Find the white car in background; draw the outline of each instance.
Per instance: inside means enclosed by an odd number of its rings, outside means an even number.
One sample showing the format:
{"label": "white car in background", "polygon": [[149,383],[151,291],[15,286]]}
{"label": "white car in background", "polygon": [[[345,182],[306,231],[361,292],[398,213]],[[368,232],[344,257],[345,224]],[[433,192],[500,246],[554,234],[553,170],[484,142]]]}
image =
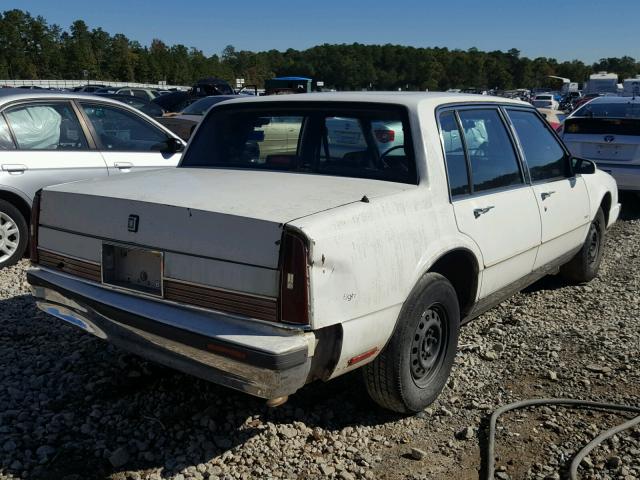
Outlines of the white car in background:
{"label": "white car in background", "polygon": [[[435,400],[446,383],[455,358],[460,326],[544,275],[561,271],[569,281],[587,282],[596,276],[603,255],[605,230],[616,221],[620,208],[615,181],[590,161],[573,158],[545,120],[528,103],[496,97],[435,93],[315,93],[242,99],[221,103],[210,109],[192,137],[178,168],[137,175],[45,187],[34,210],[32,269],[26,274],[40,309],[134,353],[279,404],[310,381],[331,379],[362,366],[369,395],[383,407],[400,412],[418,412]],[[259,156],[267,124],[300,126],[271,141],[268,156]]]}
{"label": "white car in background", "polygon": [[538,94],[533,98],[532,103],[536,108],[545,108],[555,110],[559,109],[559,102],[555,98],[553,94],[548,94]]}
{"label": "white car in background", "polygon": [[22,257],[26,249],[32,201],[37,190],[50,185],[90,178],[113,176],[134,171],[142,171],[176,166],[185,144],[178,137],[138,110],[117,101],[84,94],[79,94],[17,89],[0,89],[0,268],[14,264]]}
{"label": "white car in background", "polygon": [[565,121],[562,133],[564,142],[574,155],[592,160],[597,163],[599,168],[609,173],[616,179],[619,189],[640,192],[640,100],[633,97],[602,96],[595,98],[571,113]]}

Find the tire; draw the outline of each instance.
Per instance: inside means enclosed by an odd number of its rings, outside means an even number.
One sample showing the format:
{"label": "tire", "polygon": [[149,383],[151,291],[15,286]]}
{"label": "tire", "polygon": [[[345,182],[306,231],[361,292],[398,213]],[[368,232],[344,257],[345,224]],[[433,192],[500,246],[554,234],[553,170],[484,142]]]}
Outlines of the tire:
{"label": "tire", "polygon": [[566,264],[561,267],[560,272],[565,279],[573,283],[585,283],[591,281],[597,275],[602,259],[606,227],[605,217],[601,208],[599,208],[589,228],[586,240],[578,253]]}
{"label": "tire", "polygon": [[427,273],[421,280],[403,306],[394,333],[385,347],[375,360],[362,368],[367,390],[372,399],[382,407],[400,413],[415,413],[422,410],[436,399],[447,382],[456,353],[460,322],[459,304],[455,290],[449,281],[442,275],[435,273]]}
{"label": "tire", "polygon": [[20,211],[11,204],[3,200],[0,200],[0,269],[13,265],[19,261],[23,256],[26,249],[27,243],[28,229],[26,221]]}

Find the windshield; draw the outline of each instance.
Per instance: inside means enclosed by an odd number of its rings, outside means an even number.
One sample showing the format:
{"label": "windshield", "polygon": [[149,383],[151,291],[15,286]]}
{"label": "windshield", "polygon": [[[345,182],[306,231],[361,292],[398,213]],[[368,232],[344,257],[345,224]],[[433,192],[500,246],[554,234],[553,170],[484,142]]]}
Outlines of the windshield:
{"label": "windshield", "polygon": [[382,106],[339,106],[332,108],[299,102],[292,105],[281,102],[270,104],[261,102],[218,107],[207,116],[198,130],[182,160],[180,167],[206,167],[274,170],[365,178],[417,184],[416,170],[409,135],[406,112],[403,108],[390,105]]}
{"label": "windshield", "polygon": [[627,102],[591,102],[584,105],[577,110],[572,116],[575,117],[599,117],[622,118],[627,118],[640,119],[640,102],[629,101]]}

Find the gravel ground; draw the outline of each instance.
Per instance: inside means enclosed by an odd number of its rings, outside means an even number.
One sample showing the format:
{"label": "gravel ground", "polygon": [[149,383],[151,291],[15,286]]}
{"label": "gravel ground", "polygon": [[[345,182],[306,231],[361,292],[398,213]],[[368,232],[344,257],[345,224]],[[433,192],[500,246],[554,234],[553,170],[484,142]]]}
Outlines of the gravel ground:
{"label": "gravel ground", "polygon": [[[425,479],[478,479],[488,416],[494,408],[517,400],[542,397],[565,397],[638,405],[640,396],[640,208],[634,197],[635,205],[624,209],[624,217],[608,233],[606,252],[599,277],[586,286],[568,286],[554,276],[546,278],[464,327],[451,381],[437,402],[416,416],[404,418],[380,410],[368,398],[357,372],[329,383],[310,384],[280,408],[270,410],[259,400],[138,359],[37,311],[23,280],[27,262],[0,272],[0,478],[69,479],[246,479],[250,478]],[[562,479],[572,455],[602,430],[631,418],[627,415],[560,408],[540,407],[508,414],[499,422],[497,453],[498,479]],[[640,427],[615,437],[591,453],[579,471],[585,479],[640,479]]]}

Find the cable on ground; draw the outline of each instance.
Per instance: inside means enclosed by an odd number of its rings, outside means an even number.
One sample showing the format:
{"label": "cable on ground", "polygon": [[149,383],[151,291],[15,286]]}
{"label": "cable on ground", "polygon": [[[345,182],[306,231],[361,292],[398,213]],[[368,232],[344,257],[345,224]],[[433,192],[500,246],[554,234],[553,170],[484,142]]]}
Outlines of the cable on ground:
{"label": "cable on ground", "polygon": [[[527,407],[545,405],[557,405],[572,408],[587,408],[603,410],[610,410],[624,412],[630,412],[640,414],[640,407],[571,399],[555,398],[549,399],[533,399],[515,402],[501,407],[494,411],[490,418],[488,443],[486,451],[486,480],[495,480],[495,440],[497,419],[503,414],[507,412]],[[577,470],[581,462],[591,451],[605,440],[622,431],[630,428],[636,425],[640,424],[640,415],[635,418],[601,433],[590,442],[574,456],[570,468],[570,480],[577,480]]]}

